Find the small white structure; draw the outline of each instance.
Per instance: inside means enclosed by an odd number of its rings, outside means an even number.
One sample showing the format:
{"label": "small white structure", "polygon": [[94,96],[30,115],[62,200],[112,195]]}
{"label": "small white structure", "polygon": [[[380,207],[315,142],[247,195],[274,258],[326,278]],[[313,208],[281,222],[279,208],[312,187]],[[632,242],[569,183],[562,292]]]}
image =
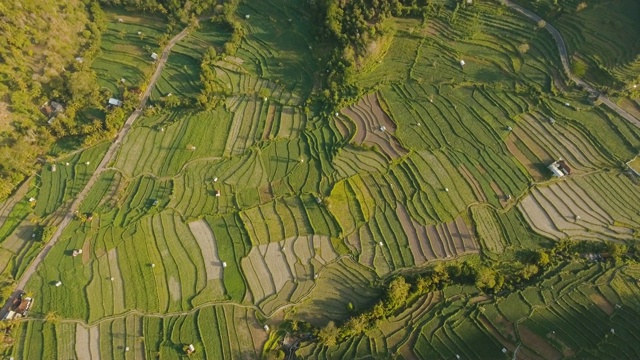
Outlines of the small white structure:
{"label": "small white structure", "polygon": [[506,348],[502,348],[501,352],[502,350],[502,353],[506,353],[505,354],[507,353],[507,349]]}
{"label": "small white structure", "polygon": [[570,105],[571,104],[567,102],[563,104],[566,106],[569,107]]}
{"label": "small white structure", "polygon": [[151,58],[154,60],[157,60],[158,58],[158,54],[154,52],[151,54]]}
{"label": "small white structure", "polygon": [[62,282],[61,281],[57,281],[55,284],[56,287],[58,287],[62,285]]}
{"label": "small white structure", "polygon": [[268,99],[267,97],[264,97],[263,100],[264,101],[266,102]]}
{"label": "small white structure", "polygon": [[570,175],[571,174],[571,170],[568,166],[564,160],[560,159],[560,160],[554,162],[548,166],[548,169],[552,172],[555,177],[562,177],[566,175]]}
{"label": "small white structure", "polygon": [[417,126],[421,126],[421,123],[419,122],[418,121]]}
{"label": "small white structure", "polygon": [[304,163],[304,159],[302,157],[300,160],[301,163]]}
{"label": "small white structure", "polygon": [[34,202],[36,199],[32,197],[30,197],[28,201],[30,202]]}
{"label": "small white structure", "polygon": [[68,162],[66,162],[65,165],[68,166],[71,164]]}
{"label": "small white structure", "polygon": [[88,161],[84,164],[89,165],[90,165],[90,162]]}
{"label": "small white structure", "polygon": [[264,328],[264,330],[268,332],[270,330],[269,326],[265,324],[263,328]]}
{"label": "small white structure", "polygon": [[380,245],[381,247],[385,245],[383,243],[381,240],[379,243],[379,247]]}
{"label": "small white structure", "polygon": [[555,119],[552,117],[550,117],[549,120],[550,124],[555,124]]}
{"label": "small white structure", "polygon": [[463,67],[466,65],[465,61],[464,60],[460,60],[460,66]]}
{"label": "small white structure", "polygon": [[250,17],[250,15],[248,14],[244,16],[246,17],[244,18],[249,19]]}
{"label": "small white structure", "polygon": [[55,172],[56,170],[56,166],[57,165],[53,164],[51,166],[51,172]]}
{"label": "small white structure", "polygon": [[510,131],[512,131],[513,130],[511,126],[507,126],[507,130]]}
{"label": "small white structure", "polygon": [[142,32],[140,31],[137,32],[138,35],[142,35]]}
{"label": "small white structure", "polygon": [[128,352],[130,349],[130,347],[125,347],[125,351]]}
{"label": "small white structure", "polygon": [[214,177],[213,182],[217,182],[218,181],[218,177]]}
{"label": "small white structure", "polygon": [[380,129],[380,131],[384,131],[382,132],[386,131],[386,127],[385,126],[381,126]]}
{"label": "small white structure", "polygon": [[32,236],[30,237],[35,238],[36,237],[36,233],[32,233]]}
{"label": "small white structure", "polygon": [[615,334],[615,332],[614,328],[611,328],[610,331],[612,334]]}
{"label": "small white structure", "polygon": [[114,281],[116,279],[114,277],[110,277],[110,281]]}
{"label": "small white structure", "polygon": [[124,84],[126,81],[126,79],[122,78],[121,77],[120,82]]}
{"label": "small white structure", "polygon": [[119,23],[122,23],[123,21],[122,17],[121,19],[120,17],[118,20]]}
{"label": "small white structure", "polygon": [[228,267],[227,266],[227,263],[226,262],[222,262],[223,269],[224,268]]}
{"label": "small white structure", "polygon": [[156,264],[155,266],[155,263],[151,263],[150,266],[153,268],[155,268]]}
{"label": "small white structure", "polygon": [[194,348],[193,344],[189,344],[186,350],[187,354],[191,354],[195,352],[195,346]]}
{"label": "small white structure", "polygon": [[79,63],[83,63],[84,59],[81,57],[77,57],[76,56],[75,61]]}
{"label": "small white structure", "polygon": [[577,221],[581,220],[581,217],[579,215],[575,215],[575,220]]}
{"label": "small white structure", "polygon": [[121,100],[114,98],[110,98],[108,101],[109,106],[110,105],[117,106],[122,106],[123,102]]}
{"label": "small white structure", "polygon": [[443,189],[446,191],[444,192],[449,192],[449,189],[447,188]]}
{"label": "small white structure", "polygon": [[220,190],[216,190],[215,195],[216,197],[220,197],[221,195],[221,194]]}
{"label": "small white structure", "polygon": [[75,257],[79,255],[80,254],[82,254],[83,250],[81,249],[74,249],[72,252],[72,256]]}
{"label": "small white structure", "polygon": [[339,113],[337,112],[335,112],[335,116],[339,116]]}

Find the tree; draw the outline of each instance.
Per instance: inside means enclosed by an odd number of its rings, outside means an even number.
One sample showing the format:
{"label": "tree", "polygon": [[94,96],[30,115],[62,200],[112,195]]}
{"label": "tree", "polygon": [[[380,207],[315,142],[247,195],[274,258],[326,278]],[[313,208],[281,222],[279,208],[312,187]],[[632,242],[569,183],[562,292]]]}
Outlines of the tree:
{"label": "tree", "polygon": [[525,280],[528,280],[534,276],[539,272],[539,267],[533,264],[527,264],[522,268],[520,272],[520,276]]}
{"label": "tree", "polygon": [[543,267],[549,264],[550,260],[549,254],[546,252],[542,250],[538,250],[535,254],[534,256],[534,260],[535,264],[541,267]]}
{"label": "tree", "polygon": [[524,54],[528,52],[529,50],[529,44],[525,43],[522,44],[518,46],[518,51],[520,54]]}
{"label": "tree", "polygon": [[396,309],[405,303],[408,297],[411,285],[407,283],[404,277],[398,275],[389,285],[387,292],[387,308],[391,310],[395,310]]}
{"label": "tree", "polygon": [[327,346],[336,346],[339,334],[339,329],[335,325],[334,321],[330,321],[326,326],[322,328],[318,334],[318,337],[321,343],[325,344]]}
{"label": "tree", "polygon": [[491,290],[495,288],[497,283],[496,278],[497,273],[493,269],[486,267],[481,267],[476,273],[476,278],[475,285],[479,288],[483,290]]}

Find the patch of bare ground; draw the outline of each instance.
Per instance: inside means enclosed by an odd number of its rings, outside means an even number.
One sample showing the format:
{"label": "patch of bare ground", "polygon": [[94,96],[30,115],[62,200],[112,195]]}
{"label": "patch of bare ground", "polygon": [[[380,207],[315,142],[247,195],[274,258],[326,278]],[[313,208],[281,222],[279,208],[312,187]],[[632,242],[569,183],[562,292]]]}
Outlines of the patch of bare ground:
{"label": "patch of bare ground", "polygon": [[559,351],[543,338],[535,333],[524,326],[519,324],[518,327],[518,331],[520,339],[523,345],[530,349],[534,352],[540,355],[543,359],[548,360],[552,360],[564,358]]}
{"label": "patch of bare ground", "polygon": [[189,223],[188,225],[193,235],[197,242],[203,257],[207,276],[207,280],[222,279],[223,269],[222,264],[218,256],[217,243],[214,235],[208,224],[205,220],[202,219],[197,221]]}
{"label": "patch of bare ground", "polygon": [[100,354],[99,331],[97,326],[86,328],[79,324],[76,327],[76,338],[75,351],[78,359],[87,359],[98,360],[101,358]]}
{"label": "patch of bare ground", "polygon": [[125,311],[124,291],[122,278],[118,263],[118,257],[116,248],[107,251],[107,256],[109,264],[110,273],[110,277],[113,277],[115,281],[111,281],[113,289],[113,310],[115,314],[120,313]]}
{"label": "patch of bare ground", "polygon": [[462,165],[458,168],[461,174],[465,178],[472,188],[477,200],[481,202],[489,202],[479,183],[478,182],[464,165]]}
{"label": "patch of bare ground", "polygon": [[[478,320],[492,336],[506,348],[512,351],[514,351],[516,347],[515,342],[515,332],[512,326],[506,326],[504,322],[508,323],[510,325],[506,319],[497,319],[493,322],[488,319],[484,314],[478,315]],[[497,328],[499,327],[493,324],[498,323],[501,329]]]}
{"label": "patch of bare ground", "polygon": [[507,148],[512,155],[524,166],[532,177],[537,181],[541,181],[545,179],[545,175],[540,172],[538,167],[527,158],[519,149],[516,144],[516,135],[512,133],[506,140],[506,144]]}
{"label": "patch of bare ground", "polygon": [[307,280],[311,280],[319,268],[339,257],[332,245],[329,236],[313,236],[303,236],[291,238],[277,242],[257,246],[252,248],[247,257],[241,259],[241,267],[253,296],[253,303],[259,303],[284,289],[287,284],[295,284],[289,293],[294,294],[297,287]]}
{"label": "patch of bare ground", "polygon": [[475,239],[475,235],[470,227],[469,228],[461,217],[456,218],[453,222],[425,226],[418,223],[410,217],[405,207],[401,203],[396,203],[396,212],[405,234],[407,235],[410,249],[416,266],[432,260],[461,255],[467,253],[479,251]]}
{"label": "patch of bare ground", "polygon": [[613,314],[615,308],[614,307],[605,297],[600,294],[592,294],[591,296],[590,294],[590,299],[604,312],[609,316]]}
{"label": "patch of bare ground", "polygon": [[89,330],[86,328],[78,324],[76,327],[76,336],[75,347],[76,355],[78,359],[92,359],[91,353],[89,345]]}
{"label": "patch of bare ground", "polygon": [[274,104],[270,104],[268,108],[265,127],[264,128],[262,138],[264,140],[268,140],[271,135],[273,131],[272,126],[273,128],[274,119],[276,111],[276,108]]}
{"label": "patch of bare ground", "polygon": [[180,283],[174,278],[176,277],[171,276],[168,280],[168,285],[170,294],[173,301],[179,301],[181,298],[181,288]]}
{"label": "patch of bare ground", "polygon": [[396,125],[384,111],[380,105],[378,98],[375,94],[368,94],[361,99],[357,104],[343,109],[342,112],[354,121],[356,125],[356,132],[353,140],[356,144],[361,145],[377,146],[381,152],[391,158],[399,158],[406,154],[407,152],[393,135],[396,129]]}
{"label": "patch of bare ground", "polygon": [[506,206],[507,202],[507,197],[506,195],[499,186],[498,184],[492,181],[490,184],[491,187],[495,193],[500,203],[503,208]]}
{"label": "patch of bare ground", "polygon": [[543,207],[539,204],[533,196],[529,195],[522,200],[518,206],[519,210],[524,216],[526,221],[533,230],[543,235],[554,239],[558,239],[566,237],[566,234],[558,230],[548,214],[544,211]]}

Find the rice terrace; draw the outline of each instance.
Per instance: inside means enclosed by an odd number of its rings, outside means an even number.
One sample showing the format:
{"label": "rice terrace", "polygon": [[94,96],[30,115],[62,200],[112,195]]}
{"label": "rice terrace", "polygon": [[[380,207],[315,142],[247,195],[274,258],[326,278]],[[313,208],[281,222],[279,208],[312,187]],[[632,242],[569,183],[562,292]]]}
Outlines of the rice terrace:
{"label": "rice terrace", "polygon": [[190,0],[45,0],[0,6],[1,53],[0,96],[0,357],[17,359],[640,359],[640,87],[640,3],[633,0]]}

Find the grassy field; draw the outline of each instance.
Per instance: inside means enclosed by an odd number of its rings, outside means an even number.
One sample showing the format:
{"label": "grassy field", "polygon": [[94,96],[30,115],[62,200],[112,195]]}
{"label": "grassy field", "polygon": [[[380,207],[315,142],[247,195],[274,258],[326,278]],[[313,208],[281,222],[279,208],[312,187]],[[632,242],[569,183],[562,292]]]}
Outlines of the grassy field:
{"label": "grassy field", "polygon": [[[308,101],[319,92],[311,15],[305,5],[289,0],[271,0],[263,2],[242,2],[236,15],[246,32],[236,54],[223,56],[212,64],[223,99],[213,111],[194,107],[167,108],[137,121],[80,206],[80,214],[66,228],[24,289],[36,297],[29,320],[20,323],[10,355],[19,358],[180,358],[189,343],[197,348],[192,358],[259,358],[270,334],[263,325],[276,329],[282,320],[297,320],[321,327],[334,320],[339,323],[377,303],[390,276],[420,271],[434,264],[462,258],[474,261],[516,261],[520,254],[543,248],[561,239],[635,241],[640,231],[638,185],[623,172],[622,164],[638,154],[640,130],[589,101],[584,94],[567,87],[554,39],[525,19],[497,4],[484,2],[454,10],[437,2],[423,21],[414,17],[388,18],[385,50],[355,77],[364,94],[355,102],[322,119]],[[502,358],[518,350],[528,359],[575,357],[637,357],[639,349],[628,341],[636,329],[638,266],[585,262],[566,264],[544,275],[545,280],[490,297],[470,285],[457,285],[422,296],[363,336],[355,336],[333,347],[306,342],[298,354],[306,358]],[[106,142],[47,165],[15,205],[0,207],[0,263],[5,274],[20,275],[41,247],[37,237],[48,227],[56,227],[70,200],[80,192],[107,148]],[[169,26],[162,20],[111,9],[101,57],[93,64],[104,87],[118,95],[121,76],[132,86],[142,83],[151,70],[150,51],[161,52],[158,42]],[[203,19],[173,50],[150,99],[157,107],[170,94],[192,105],[200,91],[200,64],[204,51],[213,46],[221,54],[230,34],[220,25]],[[547,165],[561,158],[573,169],[570,176],[553,179]],[[568,41],[571,48],[587,44],[575,37]],[[42,321],[53,312],[60,321]],[[612,69],[622,69],[621,63],[608,61]]]}

